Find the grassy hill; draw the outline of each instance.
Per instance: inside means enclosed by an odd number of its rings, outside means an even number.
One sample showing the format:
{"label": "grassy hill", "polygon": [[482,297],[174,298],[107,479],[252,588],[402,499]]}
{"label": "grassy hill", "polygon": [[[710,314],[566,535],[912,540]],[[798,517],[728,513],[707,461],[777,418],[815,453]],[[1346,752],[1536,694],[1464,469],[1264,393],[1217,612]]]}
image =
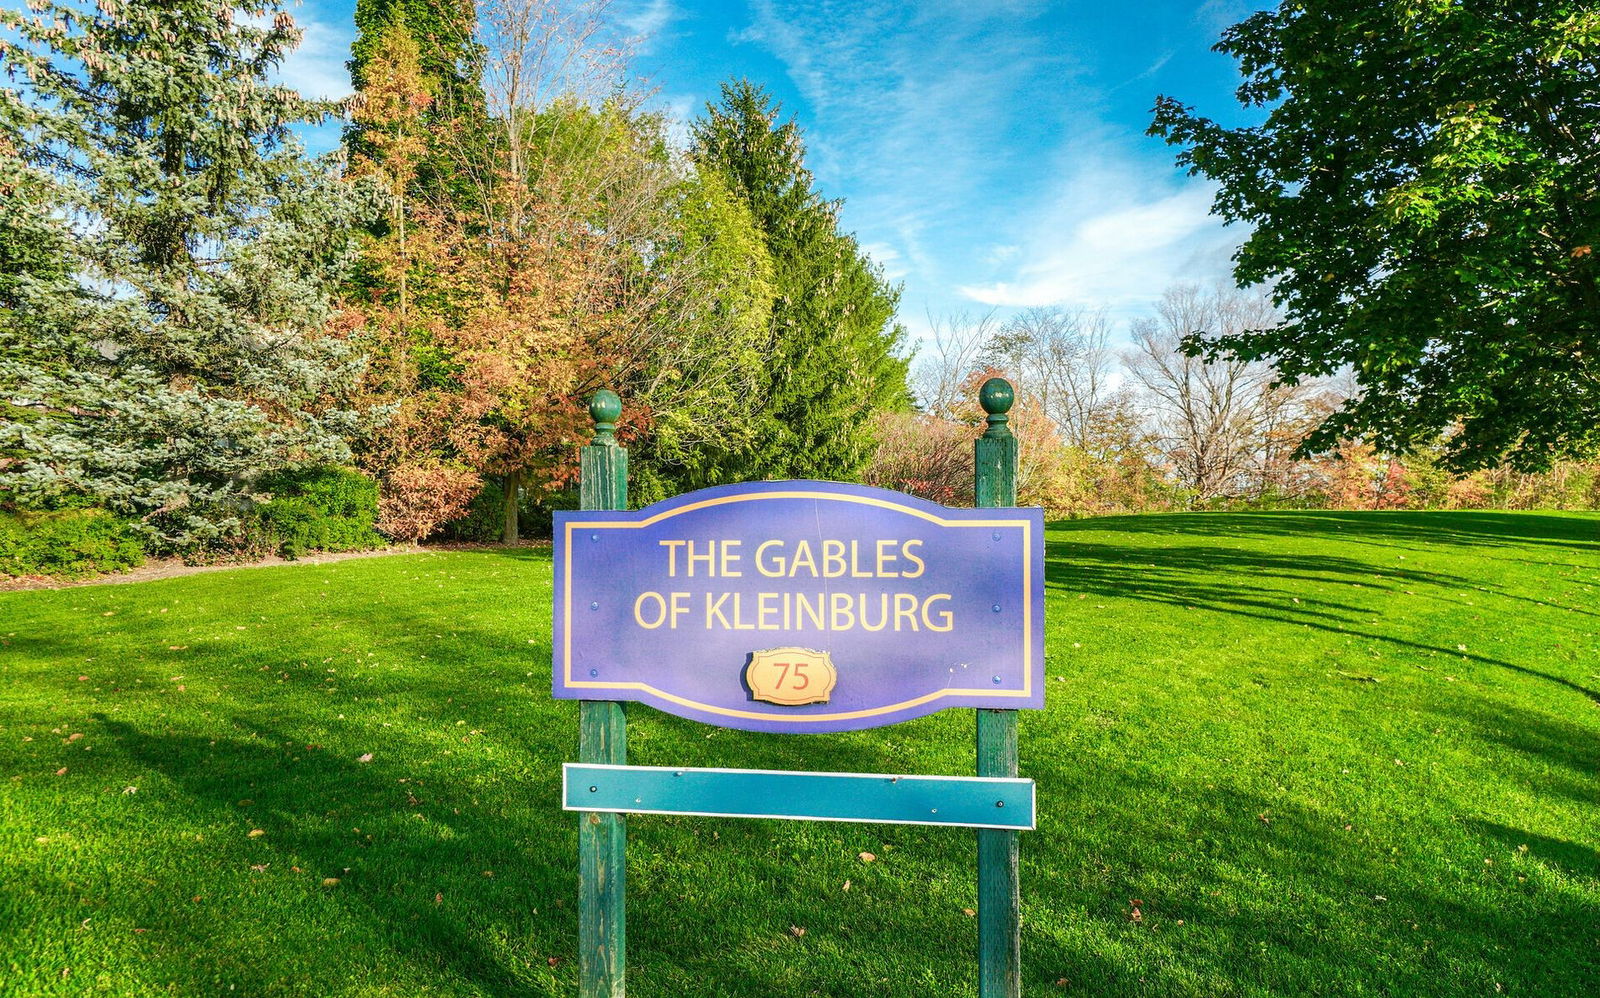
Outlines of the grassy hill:
{"label": "grassy hill", "polygon": [[[1025,993],[1041,995],[1571,995],[1600,992],[1600,518],[1549,514],[1288,513],[1144,516],[1054,524],[1048,538],[1049,709],[1022,717],[1022,773],[1039,781],[1040,829],[1023,835]],[[559,810],[560,763],[576,755],[576,706],[549,699],[549,555],[524,551],[451,553],[201,575],[150,583],[0,595],[0,988],[6,995],[569,995],[575,993],[576,818]],[[639,817],[630,820],[630,993],[636,996],[975,994],[974,838],[967,830]],[[633,708],[630,762],[857,771],[972,773],[972,715],[955,710],[890,729],[833,736],[766,736],[719,730]]]}

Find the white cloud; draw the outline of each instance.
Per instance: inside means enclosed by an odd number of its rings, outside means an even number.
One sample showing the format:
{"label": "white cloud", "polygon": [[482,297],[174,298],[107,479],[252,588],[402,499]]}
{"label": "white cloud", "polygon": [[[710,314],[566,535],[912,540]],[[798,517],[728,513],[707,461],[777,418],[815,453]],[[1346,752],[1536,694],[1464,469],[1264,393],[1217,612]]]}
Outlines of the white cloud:
{"label": "white cloud", "polygon": [[[1226,229],[1208,214],[1214,188],[1175,174],[1171,152],[1142,136],[1145,122],[1105,121],[1107,94],[1150,80],[1179,50],[1155,47],[1134,69],[1060,42],[1042,20],[1060,16],[1049,0],[1011,2],[851,0],[838,5],[794,0],[750,0],[750,26],[730,34],[732,42],[761,46],[777,58],[805,102],[798,110],[807,125],[808,162],[824,192],[847,194],[843,221],[906,288],[901,315],[917,331],[923,310],[1063,304],[1107,307],[1120,319],[1144,310],[1169,284],[1227,279],[1232,253],[1246,232]],[[1216,19],[1233,16],[1243,0],[1214,0],[1201,16]],[[1111,82],[1098,77],[1113,63],[1122,68]]]}
{"label": "white cloud", "polygon": [[872,258],[872,262],[883,268],[883,276],[892,281],[904,280],[906,275],[911,272],[906,266],[905,258],[900,255],[900,251],[886,243],[861,243],[861,252]]}
{"label": "white cloud", "polygon": [[300,14],[294,18],[304,33],[299,47],[289,54],[273,75],[276,81],[293,88],[307,98],[333,100],[348,97],[353,90],[346,66],[354,36],[354,25],[344,21],[326,22],[306,14]]}
{"label": "white cloud", "polygon": [[659,95],[654,101],[666,118],[666,127],[668,139],[675,149],[688,149],[690,142],[690,125],[698,103],[695,97],[687,94]]}
{"label": "white cloud", "polygon": [[920,309],[914,284],[949,283],[951,229],[963,227],[969,212],[1008,186],[1003,176],[1017,164],[1010,150],[1019,123],[1059,117],[1061,107],[1059,90],[1079,72],[1075,63],[1025,23],[1047,0],[977,3],[960,0],[928,0],[913,4],[889,0],[858,0],[841,8],[795,0],[752,0],[750,26],[730,34],[731,42],[762,46],[778,59],[806,104],[808,162],[825,193],[848,193],[843,222],[871,245],[895,251],[894,272],[908,276],[908,309]]}
{"label": "white cloud", "polygon": [[639,0],[622,6],[616,18],[629,40],[635,55],[646,55],[652,52],[668,27],[682,15],[671,0]]}
{"label": "white cloud", "polygon": [[1051,202],[1037,206],[1036,219],[1019,241],[1023,249],[1011,258],[1012,267],[991,281],[958,287],[960,294],[982,304],[1009,307],[1057,304],[1107,306],[1120,311],[1153,301],[1167,286],[1180,282],[1206,283],[1228,278],[1231,254],[1246,232],[1227,229],[1209,213],[1215,187],[1195,180],[1176,185],[1119,159],[1112,150],[1090,151],[1084,161],[1104,164],[1077,172],[1059,187]]}

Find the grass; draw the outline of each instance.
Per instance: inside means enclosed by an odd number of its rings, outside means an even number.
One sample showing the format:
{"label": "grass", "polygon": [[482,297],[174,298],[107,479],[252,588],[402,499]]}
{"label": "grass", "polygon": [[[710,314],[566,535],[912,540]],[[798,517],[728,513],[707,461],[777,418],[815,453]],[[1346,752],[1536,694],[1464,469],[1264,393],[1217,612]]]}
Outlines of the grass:
{"label": "grass", "polygon": [[[1040,828],[1023,836],[1024,993],[1036,995],[1592,995],[1600,980],[1600,517],[1550,514],[1291,513],[1146,516],[1055,524],[1048,537],[1049,709],[1022,717],[1022,771],[1039,782]],[[575,993],[575,818],[558,810],[559,764],[575,757],[576,707],[549,699],[549,554],[521,551],[420,555],[202,575],[150,583],[0,595],[0,991],[8,995],[538,996]],[[953,829],[637,817],[630,822],[629,992],[634,995],[974,995],[973,835]],[[629,752],[634,763],[970,774],[972,715],[954,710],[889,729],[833,736],[763,736],[710,728],[634,708]]]}

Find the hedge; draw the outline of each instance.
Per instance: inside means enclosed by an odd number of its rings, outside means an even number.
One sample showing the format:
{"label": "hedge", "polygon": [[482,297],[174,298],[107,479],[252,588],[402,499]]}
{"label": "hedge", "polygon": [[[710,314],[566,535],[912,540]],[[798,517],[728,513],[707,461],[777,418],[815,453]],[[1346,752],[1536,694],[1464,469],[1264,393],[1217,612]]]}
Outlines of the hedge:
{"label": "hedge", "polygon": [[50,575],[78,577],[133,568],[144,563],[145,553],[139,535],[132,522],[101,509],[71,509],[55,511],[0,511],[0,575]]}
{"label": "hedge", "polygon": [[330,551],[368,550],[383,547],[386,543],[373,527],[378,517],[378,483],[353,469],[325,466],[297,471],[273,473],[255,484],[255,491],[272,497],[254,507],[244,519],[244,533],[249,547],[274,551],[291,560],[313,550]]}

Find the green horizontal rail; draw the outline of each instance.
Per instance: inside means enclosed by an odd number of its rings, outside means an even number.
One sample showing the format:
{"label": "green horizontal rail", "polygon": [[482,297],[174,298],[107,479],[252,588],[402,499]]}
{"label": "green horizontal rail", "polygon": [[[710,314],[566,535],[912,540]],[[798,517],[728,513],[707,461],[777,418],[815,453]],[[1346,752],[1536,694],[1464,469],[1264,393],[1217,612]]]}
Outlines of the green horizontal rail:
{"label": "green horizontal rail", "polygon": [[893,823],[1032,830],[1035,818],[1034,782],[1027,779],[654,767],[569,763],[564,766],[564,809],[575,811]]}

